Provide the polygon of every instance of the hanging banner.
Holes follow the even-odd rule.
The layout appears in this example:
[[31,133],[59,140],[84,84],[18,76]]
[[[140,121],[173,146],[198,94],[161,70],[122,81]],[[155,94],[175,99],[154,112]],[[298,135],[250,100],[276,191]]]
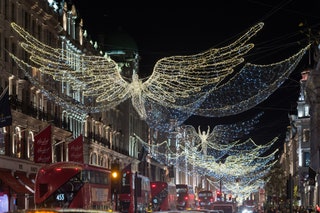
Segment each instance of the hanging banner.
[[52,153],[51,134],[51,125],[50,125],[36,135],[34,137],[34,162],[37,163],[44,163],[48,164],[52,163]]
[[83,149],[83,136],[81,135],[74,140],[68,144],[68,160],[71,161],[82,163],[84,162]]

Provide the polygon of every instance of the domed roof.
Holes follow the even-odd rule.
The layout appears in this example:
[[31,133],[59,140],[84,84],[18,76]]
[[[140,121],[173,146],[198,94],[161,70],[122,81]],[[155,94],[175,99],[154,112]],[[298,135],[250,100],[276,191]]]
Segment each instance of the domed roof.
[[138,49],[137,45],[135,41],[129,34],[125,32],[120,28],[113,32],[106,33],[104,42],[105,48],[105,49],[109,51],[112,50],[117,50],[138,51]]

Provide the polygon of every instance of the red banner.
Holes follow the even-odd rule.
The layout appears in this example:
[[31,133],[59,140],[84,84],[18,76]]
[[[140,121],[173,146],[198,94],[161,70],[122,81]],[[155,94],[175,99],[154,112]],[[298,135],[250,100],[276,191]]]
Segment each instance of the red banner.
[[48,163],[46,164],[52,163],[52,153],[51,134],[51,125],[50,125],[36,135],[34,137],[34,162],[37,163]]
[[78,137],[74,140],[68,144],[68,160],[71,161],[83,163],[84,162],[83,151],[83,138],[81,134],[79,137]]

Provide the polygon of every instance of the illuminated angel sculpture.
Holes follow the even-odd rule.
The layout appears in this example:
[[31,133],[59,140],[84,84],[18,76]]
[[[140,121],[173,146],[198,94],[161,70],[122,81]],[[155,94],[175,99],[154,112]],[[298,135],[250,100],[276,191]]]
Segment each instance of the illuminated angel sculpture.
[[[146,150],[150,150],[151,156],[160,162],[166,163],[168,154],[170,154],[170,158],[175,161],[179,159],[184,158],[189,155],[196,155],[203,159],[209,158],[213,161],[219,161],[228,153],[237,155],[242,150],[254,150],[255,144],[248,140],[245,144],[238,141],[238,140],[249,134],[251,130],[253,130],[255,126],[259,121],[264,112],[261,112],[249,119],[239,121],[234,123],[215,125],[210,132],[210,126],[207,130],[201,132],[200,125],[197,131],[192,125],[183,125],[174,130],[177,134],[175,138],[176,142],[173,143],[177,145],[169,144],[166,140],[163,143],[151,144],[140,139],[137,135],[135,136]],[[179,146],[177,147],[171,147],[173,146]]]
[[[244,55],[255,46],[247,42],[262,29],[264,23],[259,23],[251,28],[238,39],[229,45],[219,48],[212,48],[208,50],[194,55],[165,57],[157,61],[150,76],[146,81],[142,81],[134,70],[131,81],[125,80],[121,75],[121,67],[108,56],[88,56],[75,51],[51,47],[39,41],[18,25],[12,22],[12,28],[25,40],[19,44],[23,49],[30,54],[30,60],[32,64],[27,63],[14,55],[10,54],[29,79],[34,84],[53,100],[67,108],[75,110],[79,109],[88,113],[106,110],[114,107],[126,100],[131,98],[132,104],[142,119],[146,120],[150,127],[159,128],[169,123],[169,119],[176,118],[179,125],[192,115],[213,116],[222,116],[240,113],[255,106],[267,98],[272,92],[276,90],[297,65],[304,53],[305,49],[290,58],[280,62],[266,66],[246,64],[242,70],[226,82],[221,83],[234,72],[234,68],[244,61]],[[71,101],[61,99],[59,96],[48,90],[36,79],[32,78],[28,69],[36,68],[41,72],[51,76],[55,80],[67,83],[74,89],[91,98],[95,98],[97,104],[93,106],[79,103],[75,104]],[[241,85],[249,83],[249,86],[245,86],[239,90],[239,81]],[[267,77],[261,78],[260,69]],[[229,97],[225,96],[226,91],[231,92]],[[260,78],[256,82],[253,78]]]
[[[12,22],[12,28],[21,35],[25,41],[20,43],[21,47],[30,54],[30,60],[34,63],[28,65],[37,67],[40,72],[50,75],[56,80],[64,82],[69,82],[74,88],[82,90],[85,96],[96,97],[96,102],[103,102],[107,105],[114,106],[131,97],[134,108],[144,120],[147,115],[144,104],[147,99],[160,104],[167,103],[176,108],[181,108],[181,105],[175,105],[177,99],[183,99],[187,104],[190,96],[196,95],[198,99],[206,93],[208,88],[212,88],[219,84],[224,78],[232,73],[235,67],[244,61],[243,55],[253,48],[254,44],[247,44],[248,40],[258,32],[262,27],[264,23],[259,23],[253,27],[236,41],[229,45],[218,49],[213,48],[198,54],[187,56],[173,56],[160,59],[155,65],[151,76],[144,82],[140,80],[137,73],[133,70],[132,81],[130,82],[126,81],[121,75],[121,69],[115,61],[108,57],[98,56],[89,56],[58,48],[53,48],[39,41],[19,26]],[[16,62],[21,65],[27,65],[23,61],[12,55]],[[74,66],[74,61],[78,61],[80,63]]]
[[[183,125],[180,129],[180,131],[183,131],[185,136],[184,138],[180,139],[181,149],[193,149],[194,152],[201,151],[196,155],[211,156],[217,161],[224,157],[226,153],[233,153],[239,150],[244,149],[250,149],[253,147],[240,147],[241,143],[237,140],[249,134],[251,130],[253,130],[255,126],[259,121],[264,112],[260,112],[250,119],[238,121],[238,122],[227,124],[220,124],[214,126],[210,133],[210,127],[208,127],[207,131],[201,131],[200,125],[198,128],[198,133],[193,126],[189,125]],[[192,138],[192,143],[186,142],[191,140],[188,138]],[[187,147],[189,143],[190,147]],[[231,151],[234,150],[234,152]]]
[[207,148],[208,142],[207,140],[210,134],[210,127],[209,125],[207,131],[202,131],[201,133],[201,129],[199,125],[198,127],[198,134],[201,141],[201,145],[203,152],[204,155],[207,155]]

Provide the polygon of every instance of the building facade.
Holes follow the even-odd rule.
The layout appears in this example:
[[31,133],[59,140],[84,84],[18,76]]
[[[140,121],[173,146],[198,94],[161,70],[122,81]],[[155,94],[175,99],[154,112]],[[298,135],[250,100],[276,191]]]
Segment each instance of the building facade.
[[[137,66],[139,58],[134,42],[130,42],[130,48],[126,49],[102,51],[100,47],[101,43],[90,40],[88,33],[82,26],[83,21],[78,13],[75,6],[64,1],[5,0],[0,2],[0,93],[8,89],[12,119],[12,125],[0,127],[0,212],[10,212],[23,209],[34,208],[33,194],[34,190],[34,181],[36,174],[44,163],[36,163],[34,148],[35,137],[49,127],[51,131],[51,154],[52,162],[69,161],[69,153],[68,144],[82,135],[83,153],[83,162],[110,169],[112,164],[117,163],[121,169],[131,164],[132,170],[149,177],[152,181],[163,180],[176,183],[174,176],[178,177],[178,183],[186,182],[194,186],[201,184],[201,179],[196,175],[190,176],[178,168],[174,168],[175,175],[169,175],[168,166],[159,163],[149,155],[149,150],[145,150],[139,141],[149,144],[154,144],[165,139],[158,137],[156,131],[148,127],[145,121],[141,120],[130,101],[126,101],[112,108],[97,112],[87,112],[86,106],[94,107],[95,103],[90,98],[83,95],[80,90],[71,87],[68,81],[55,81],[52,76],[41,73],[36,67],[24,69],[15,62],[10,54],[30,63],[27,53],[21,48],[20,43],[25,35],[19,35],[13,30],[11,23],[15,23],[44,44],[70,52],[95,56],[103,56],[107,54],[123,68],[120,74],[131,78],[133,70],[138,70]],[[79,64],[76,58],[70,56],[68,61],[72,62],[69,66],[76,69]]]
[[[96,42],[91,41],[82,27],[82,20],[78,15],[75,7],[64,2],[24,0],[20,1],[6,0],[0,2],[0,58],[1,64],[0,79],[1,93],[8,88],[13,124],[0,128],[0,190],[1,212],[10,212],[34,207],[33,198],[33,183],[36,173],[43,164],[34,162],[34,137],[50,125],[52,132],[51,138],[52,146],[52,162],[68,161],[68,144],[79,136],[83,135],[84,162],[111,169],[111,164],[115,161],[119,163],[121,169],[130,164],[135,172],[142,168],[140,173],[156,178],[165,173],[166,166],[148,163],[148,166],[140,166],[139,162],[147,164],[139,158],[143,149],[134,135],[138,135],[141,139],[148,141],[152,132],[145,123],[139,117],[129,102],[124,102],[114,108],[97,113],[89,113],[78,106],[89,104],[88,100],[78,91],[71,88],[70,83],[54,81],[49,75],[42,74],[35,67],[28,73],[19,67],[10,56],[9,53],[28,61],[25,53],[18,44],[23,40],[11,27],[11,23],[14,22],[45,44],[80,54],[95,55],[103,55]],[[136,53],[126,51],[127,57],[118,59],[120,63],[128,63]],[[77,66],[76,60],[69,59],[75,63],[69,66]],[[61,99],[70,100],[68,104],[64,103]]]
[[314,209],[317,204],[319,205],[319,177],[318,173],[319,169],[319,144],[318,139],[319,133],[316,127],[319,126],[317,111],[319,111],[318,107],[319,93],[314,87],[319,84],[318,76],[319,68],[305,70],[301,73],[300,88],[300,94],[297,103],[297,115],[290,115],[289,117],[291,124],[288,128],[287,136],[282,153],[279,160],[287,180],[292,176],[292,184],[287,186],[286,198],[285,202],[295,208]]

